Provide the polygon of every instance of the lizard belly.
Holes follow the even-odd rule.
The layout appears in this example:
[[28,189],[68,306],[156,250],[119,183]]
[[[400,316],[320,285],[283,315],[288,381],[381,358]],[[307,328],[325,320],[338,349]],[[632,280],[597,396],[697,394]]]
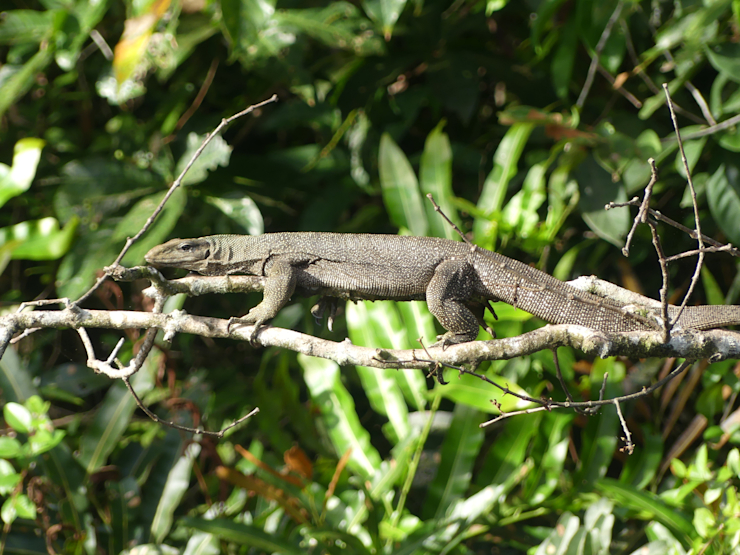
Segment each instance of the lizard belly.
[[407,300],[412,297],[417,298],[425,294],[426,287],[433,274],[433,269],[414,268],[360,263],[337,262],[321,259],[310,264],[298,273],[298,285],[306,289],[320,289],[329,296],[351,297],[354,292],[360,298],[376,299]]

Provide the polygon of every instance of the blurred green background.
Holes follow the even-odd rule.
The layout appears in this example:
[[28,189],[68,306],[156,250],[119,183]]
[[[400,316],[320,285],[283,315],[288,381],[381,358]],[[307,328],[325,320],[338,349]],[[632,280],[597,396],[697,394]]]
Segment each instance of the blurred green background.
[[[619,253],[635,211],[603,211],[604,203],[638,196],[650,178],[647,158],[654,157],[660,172],[653,207],[693,228],[693,211],[661,85],[673,93],[706,235],[740,244],[740,135],[736,126],[740,104],[740,1],[439,0],[330,2],[255,0],[5,0],[0,19],[0,296],[4,313],[26,300],[80,296],[141,226],[202,140],[224,118],[277,93],[279,101],[237,121],[209,146],[149,233],[130,250],[123,263],[139,266],[147,249],[171,237],[295,230],[400,233],[457,238],[423,198],[429,191],[475,243],[536,265],[562,279],[593,274],[657,298],[661,278],[648,229],[639,229],[629,259]],[[75,331],[41,330],[8,349],[0,364],[4,424],[0,437],[0,553],[498,553],[671,554],[740,552],[739,370],[734,361],[698,364],[656,394],[622,406],[637,447],[633,456],[620,452],[622,431],[612,406],[589,418],[562,411],[514,417],[482,430],[477,426],[497,413],[493,398],[507,411],[524,407],[481,382],[447,371],[448,386],[438,386],[421,372],[349,368],[288,352],[184,335],[157,347],[132,383],[149,407],[166,419],[216,430],[259,405],[261,413],[220,440],[185,435],[147,420],[121,383],[93,374]],[[419,336],[429,345],[440,329],[422,303],[348,304],[331,332],[313,323],[307,299],[296,299],[273,323],[334,340],[379,347],[414,347]],[[638,390],[672,368],[678,361],[589,360],[562,348],[559,355],[566,382],[579,399],[596,398],[606,371],[609,398]],[[531,395],[564,399],[549,352],[483,365],[477,371]],[[740,286],[734,258],[709,256],[692,303],[736,303]],[[171,298],[168,308],[217,317],[241,315],[260,300],[257,294]],[[147,310],[142,283],[107,284],[84,305],[91,308]],[[89,330],[99,358],[105,358],[124,335],[123,360],[137,350],[140,331]],[[515,336],[543,324],[508,306],[496,306],[498,337]],[[673,302],[686,291],[696,261],[690,258],[670,266]],[[696,247],[686,235],[660,227],[668,255]],[[593,85],[583,90],[598,46]]]

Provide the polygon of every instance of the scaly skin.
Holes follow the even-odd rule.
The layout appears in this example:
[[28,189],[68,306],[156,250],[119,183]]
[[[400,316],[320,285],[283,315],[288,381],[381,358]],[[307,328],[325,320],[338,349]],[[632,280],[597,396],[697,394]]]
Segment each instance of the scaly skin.
[[[445,344],[475,340],[486,301],[502,301],[522,309],[551,323],[580,325],[605,332],[650,331],[661,329],[656,314],[641,315],[608,298],[602,298],[579,290],[543,272],[500,254],[446,239],[389,235],[297,232],[266,234],[260,236],[216,235],[193,239],[174,239],[151,249],[144,259],[153,266],[183,268],[209,275],[249,274],[267,277],[263,301],[237,322],[255,324],[255,330],[275,316],[298,287],[302,291],[320,291],[322,295],[341,298],[406,300],[425,299],[431,311],[448,332],[442,338]],[[740,306],[697,306],[685,308],[676,327],[702,330],[740,324]],[[668,314],[675,317],[679,308],[670,305]]]

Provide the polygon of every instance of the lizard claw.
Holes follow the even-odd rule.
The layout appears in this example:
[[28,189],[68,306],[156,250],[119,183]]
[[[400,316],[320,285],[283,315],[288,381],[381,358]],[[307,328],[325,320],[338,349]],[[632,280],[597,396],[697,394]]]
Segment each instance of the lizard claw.
[[241,317],[231,317],[227,324],[227,333],[230,333],[231,326],[234,324],[241,325],[253,326],[253,329],[248,334],[247,339],[252,347],[257,347],[261,345],[256,340],[257,331],[265,324],[260,321],[255,322],[247,316]]

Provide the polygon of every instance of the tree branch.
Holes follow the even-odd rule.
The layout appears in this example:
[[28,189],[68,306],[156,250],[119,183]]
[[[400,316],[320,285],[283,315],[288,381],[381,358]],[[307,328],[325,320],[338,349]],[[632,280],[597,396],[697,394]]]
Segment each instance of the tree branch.
[[[686,330],[674,333],[669,343],[661,344],[661,332],[604,333],[575,325],[550,325],[516,337],[451,345],[444,349],[440,347],[421,349],[395,350],[356,346],[347,339],[341,342],[326,340],[291,330],[264,326],[255,335],[255,342],[265,347],[279,347],[307,355],[333,360],[341,366],[354,365],[378,368],[421,369],[431,371],[438,363],[457,366],[492,360],[506,360],[563,346],[576,348],[593,357],[625,356],[633,358],[664,357],[709,358],[714,361],[729,358],[740,358],[740,333],[723,330],[696,331]],[[252,326],[234,326],[227,332],[228,320],[190,315],[181,310],[166,314],[129,311],[111,311],[68,308],[57,311],[36,311],[12,314],[0,317],[0,337],[6,337],[29,328],[81,328],[130,329],[156,328],[165,331],[166,335],[185,333],[213,338],[227,338],[248,342]],[[98,364],[95,371],[103,371]]]

